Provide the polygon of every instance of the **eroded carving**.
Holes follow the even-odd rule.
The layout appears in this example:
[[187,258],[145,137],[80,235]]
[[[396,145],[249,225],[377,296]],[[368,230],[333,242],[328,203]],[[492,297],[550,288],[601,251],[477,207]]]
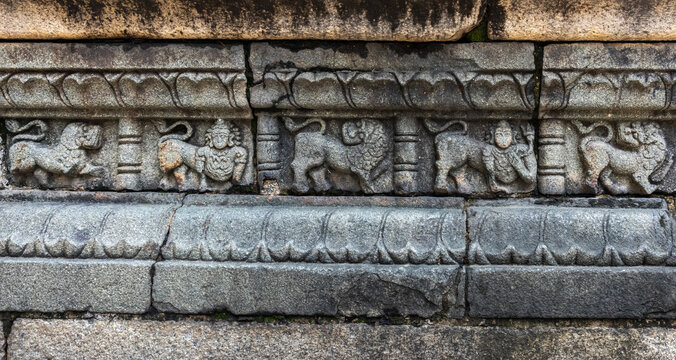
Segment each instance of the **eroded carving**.
[[[533,147],[534,135],[533,127],[529,124],[522,126],[520,134],[515,134],[510,124],[506,121],[500,121],[491,133],[489,142],[485,142],[471,138],[467,136],[468,124],[463,121],[450,121],[441,126],[428,119],[425,123],[430,132],[437,134],[434,141],[437,158],[436,164],[437,172],[434,189],[438,193],[452,193],[471,194],[479,191],[468,182],[467,169],[471,168],[484,175],[486,184],[491,192],[513,193],[522,191],[517,185],[525,186],[527,191],[531,191],[536,181],[537,165]],[[519,143],[516,135],[522,135],[525,139],[525,143]],[[449,175],[453,178],[454,184],[449,184]]]
[[[73,122],[66,125],[59,138],[58,144],[54,146],[39,143],[45,139],[48,126],[44,121],[34,120],[22,126],[16,120],[6,120],[6,126],[9,131],[16,134],[13,138],[14,142],[8,150],[9,164],[9,172],[16,174],[32,174],[41,186],[49,185],[49,174],[64,175],[72,178],[81,177],[101,177],[104,171],[103,167],[92,163],[88,153],[89,151],[101,149],[102,143],[102,132],[99,125],[80,122]],[[37,134],[26,133],[33,128],[37,128]]]
[[[650,194],[657,190],[658,184],[665,178],[673,163],[673,155],[668,151],[664,135],[659,125],[653,122],[621,122],[614,125],[606,122],[596,122],[586,126],[579,121],[572,121],[581,137],[579,145],[579,150],[586,168],[585,182],[595,193],[599,194],[605,189],[613,194],[622,194],[630,192],[633,185],[637,186],[638,191],[644,194]],[[595,130],[601,128],[605,129],[605,136],[598,135]]]
[[[346,122],[342,125],[340,138],[326,133],[326,123],[323,119],[312,118],[297,124],[290,118],[284,118],[284,124],[289,131],[295,134],[295,149],[291,165],[293,180],[293,189],[298,192],[304,193],[312,189],[316,191],[327,191],[332,187],[327,177],[327,171],[333,171],[356,175],[362,190],[367,193],[378,192],[374,185],[374,180],[382,175],[384,171],[380,166],[391,147],[391,141],[385,131],[383,124],[377,120],[367,119]],[[298,132],[303,128],[314,123],[321,125],[319,131]]]
[[[158,122],[158,130],[163,136],[159,139],[158,159],[164,175],[159,185],[164,189],[172,189],[177,185],[180,190],[198,189],[203,192],[211,189],[226,190],[233,185],[241,182],[248,160],[248,150],[242,146],[241,130],[230,121],[219,119],[206,131],[204,146],[198,146],[185,142],[193,135],[193,128],[188,122],[182,121],[177,122],[167,127]],[[199,185],[191,184],[188,179],[188,171],[196,172],[199,177]],[[178,126],[182,126],[187,130],[182,135],[173,132]]]

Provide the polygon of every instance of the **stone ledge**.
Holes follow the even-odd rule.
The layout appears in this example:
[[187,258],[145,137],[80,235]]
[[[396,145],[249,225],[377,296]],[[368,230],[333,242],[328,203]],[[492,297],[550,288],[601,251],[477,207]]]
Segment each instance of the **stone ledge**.
[[676,329],[664,328],[553,327],[543,326],[520,328],[465,326],[374,326],[358,324],[297,325],[246,324],[180,321],[60,320],[18,319],[14,323],[8,342],[8,354],[10,358],[33,359],[118,359],[122,354],[129,359],[206,358],[232,358],[245,359],[278,358],[326,359],[359,357],[373,359],[396,358],[529,359],[554,359],[573,358],[582,360],[603,358],[624,359],[671,359],[676,357]]
[[109,39],[132,38],[175,39],[310,39],[343,40],[430,41],[454,41],[479,24],[484,12],[484,0],[390,0],[386,3],[369,1],[335,0],[260,0],[256,1],[238,0],[163,0],[130,2],[125,0],[83,0],[75,3],[61,0],[11,0],[0,3],[0,20],[3,24],[0,39]]
[[531,0],[495,0],[490,7],[488,27],[489,38],[496,40],[524,40],[546,42],[561,41],[676,41],[676,25],[673,20],[676,15],[676,4],[671,0],[573,0],[553,1]]
[[37,259],[0,258],[0,311],[25,312],[51,312],[84,311],[108,313],[143,313],[149,310],[151,299],[151,269],[154,261],[124,260]]
[[412,315],[424,317],[440,314],[452,317],[462,317],[464,313],[464,269],[459,266],[433,266],[346,264],[278,264],[223,263],[188,261],[164,261],[156,263],[153,290],[153,306],[160,311],[179,313],[206,313],[224,311],[238,315],[260,314],[354,316]]
[[489,266],[468,266],[468,298],[469,316],[491,318],[676,318],[676,268],[663,267],[565,267],[493,265]]

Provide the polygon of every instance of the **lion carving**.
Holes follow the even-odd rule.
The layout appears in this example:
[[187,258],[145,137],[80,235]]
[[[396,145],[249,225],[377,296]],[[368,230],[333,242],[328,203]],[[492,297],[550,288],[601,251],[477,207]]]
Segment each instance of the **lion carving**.
[[[309,119],[300,124],[295,124],[291,118],[284,118],[284,124],[290,132],[295,133],[295,149],[291,168],[294,180],[293,187],[295,191],[302,193],[308,192],[311,187],[309,176],[314,184],[314,189],[318,191],[327,191],[332,187],[326,177],[326,171],[321,171],[320,167],[325,166],[328,170],[356,175],[362,190],[368,193],[376,192],[372,183],[379,175],[376,170],[385,158],[390,147],[389,141],[383,126],[379,121],[368,119],[345,122],[341,129],[341,138],[325,134],[326,124],[324,120],[316,118]],[[296,132],[313,123],[317,123],[321,126],[319,132]]]
[[[101,149],[102,143],[102,132],[99,125],[77,122],[69,123],[62,132],[58,144],[54,146],[50,146],[38,143],[44,139],[47,126],[43,121],[35,120],[21,127],[16,120],[6,120],[6,128],[13,133],[20,133],[13,137],[14,144],[10,147],[8,152],[10,173],[19,174],[32,174],[42,186],[48,185],[49,174],[62,175],[71,177],[86,176],[101,177],[105,169],[101,166],[90,164],[88,151]],[[38,134],[22,133],[34,127],[38,128]]]
[[[230,121],[219,119],[206,131],[205,146],[197,146],[186,142],[193,134],[193,127],[187,121],[179,121],[167,127],[163,122],[155,122],[159,132],[164,135],[158,141],[158,159],[164,175],[159,185],[165,190],[173,188],[176,182],[180,191],[194,188],[188,184],[188,171],[193,171],[199,175],[199,191],[207,191],[210,187],[207,179],[211,180],[211,188],[222,190],[227,190],[233,185],[241,182],[248,160],[248,151],[242,146],[240,129]],[[187,130],[182,134],[172,133],[179,126],[183,126]]]
[[[665,138],[659,125],[653,122],[625,122],[617,124],[617,133],[615,134],[613,126],[604,122],[597,122],[587,127],[578,121],[573,121],[579,132],[583,136],[580,141],[579,150],[587,169],[585,183],[598,194],[602,192],[602,186],[613,194],[621,194],[630,192],[629,184],[622,184],[618,181],[613,181],[613,178],[623,177],[633,180],[643,194],[652,194],[657,188],[659,183],[665,178],[673,163],[673,155],[668,152]],[[591,133],[598,128],[606,128],[606,136],[599,136]],[[615,138],[615,145],[609,142]]]
[[[435,183],[435,193],[445,193],[449,191],[449,173],[455,183],[454,192],[468,194],[475,191],[469,183],[467,173],[468,167],[485,175],[488,188],[493,192],[501,192],[510,193],[514,192],[513,184],[520,182],[531,187],[535,185],[537,167],[533,144],[534,140],[534,129],[528,124],[522,127],[522,132],[526,139],[526,144],[515,142],[515,134],[508,122],[503,120],[498,123],[491,135],[491,142],[485,142],[474,139],[467,136],[467,123],[463,121],[451,121],[442,126],[438,126],[430,121],[425,121],[426,127],[433,133],[437,133],[435,139],[437,176]],[[458,131],[449,129],[457,124],[462,128]]]

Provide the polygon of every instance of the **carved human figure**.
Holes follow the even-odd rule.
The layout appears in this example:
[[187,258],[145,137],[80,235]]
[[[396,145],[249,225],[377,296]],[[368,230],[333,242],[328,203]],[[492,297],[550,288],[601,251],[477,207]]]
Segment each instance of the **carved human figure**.
[[[606,122],[596,122],[586,126],[579,121],[572,121],[581,136],[579,150],[586,168],[586,184],[594,190],[597,194],[602,192],[603,187],[613,194],[622,194],[630,192],[633,184],[638,185],[638,191],[645,194],[650,194],[656,190],[660,182],[665,178],[673,163],[673,155],[668,151],[665,138],[659,125],[653,122],[623,122],[616,124],[617,133],[614,126]],[[600,128],[605,130],[606,136],[600,136],[593,131]],[[632,181],[621,181],[626,178]]]
[[[439,133],[435,138],[435,143],[437,155],[437,175],[435,183],[435,192],[447,193],[449,188],[448,178],[450,174],[455,182],[455,192],[469,194],[476,191],[469,183],[465,168],[470,167],[485,175],[489,189],[493,192],[500,192],[511,193],[515,191],[511,185],[518,181],[531,185],[535,183],[537,170],[537,164],[533,148],[534,136],[533,128],[528,124],[521,129],[526,139],[526,144],[515,144],[512,128],[507,121],[500,121],[492,134],[492,138],[490,143],[480,141],[467,136],[467,124],[462,121],[452,121],[441,127],[436,126],[430,122],[425,123],[430,131]],[[448,130],[451,126],[461,124],[462,131],[452,131]]]
[[527,184],[532,184],[536,181],[537,164],[533,148],[534,132],[532,128],[524,128],[523,132],[526,138],[527,144],[513,144],[513,136],[512,129],[508,122],[500,120],[494,132],[494,146],[485,147],[483,151],[483,160],[486,170],[486,175],[490,189],[494,192],[510,192],[503,185],[511,184],[520,179]]
[[318,191],[328,191],[332,186],[326,177],[326,170],[356,175],[362,190],[368,193],[375,192],[373,182],[379,175],[376,170],[385,158],[390,148],[390,144],[382,123],[376,120],[366,119],[345,122],[341,128],[341,138],[324,133],[327,125],[323,119],[313,118],[297,124],[291,118],[284,118],[284,124],[292,134],[313,123],[319,123],[320,131],[312,131],[297,133],[295,137],[295,148],[291,168],[294,180],[293,189],[303,194],[311,189],[310,177],[314,184],[314,189]]
[[[102,132],[99,125],[77,122],[69,123],[61,133],[58,144],[54,146],[38,143],[45,138],[48,127],[45,122],[38,120],[32,121],[21,127],[18,122],[13,120],[6,120],[6,126],[11,133],[19,133],[13,137],[14,144],[9,148],[9,171],[16,174],[32,173],[40,185],[45,186],[49,183],[49,174],[63,175],[75,178],[83,176],[99,177],[103,175],[105,168],[91,163],[88,151],[101,149],[102,143]],[[23,133],[34,127],[38,129],[37,134]]]
[[[224,190],[241,181],[248,159],[248,150],[241,145],[241,133],[239,128],[230,121],[219,119],[206,131],[205,145],[200,147],[184,142],[192,136],[193,130],[191,125],[183,120],[168,127],[160,128],[160,132],[166,134],[160,138],[158,156],[161,167],[165,174],[159,185],[166,190],[172,187],[172,174],[180,190],[185,190],[191,188],[186,182],[189,169],[196,172],[200,178],[198,190],[203,191],[208,190],[209,186],[207,178],[218,184],[217,188]],[[187,129],[184,134],[175,134],[170,132],[178,126],[183,126]]]

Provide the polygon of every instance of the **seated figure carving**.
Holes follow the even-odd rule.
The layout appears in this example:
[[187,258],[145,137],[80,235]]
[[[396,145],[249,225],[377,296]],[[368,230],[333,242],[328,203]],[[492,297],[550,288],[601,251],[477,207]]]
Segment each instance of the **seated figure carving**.
[[[206,131],[205,146],[197,146],[186,142],[193,134],[193,127],[187,121],[180,121],[168,127],[158,125],[160,132],[165,135],[160,138],[159,143],[158,156],[160,165],[165,175],[159,184],[164,190],[173,188],[174,180],[178,185],[179,190],[188,190],[193,188],[187,181],[188,171],[193,171],[199,174],[199,191],[206,191],[210,189],[225,190],[241,181],[248,159],[248,152],[241,144],[241,133],[239,128],[230,121],[219,119]],[[186,130],[185,134],[176,134],[171,132],[178,126],[184,126]],[[211,185],[207,179],[211,180]]]
[[[70,177],[90,176],[100,178],[105,170],[102,166],[92,165],[87,151],[100,149],[102,145],[102,132],[99,125],[80,122],[74,122],[67,124],[60,136],[58,144],[54,146],[39,143],[46,137],[47,124],[40,120],[34,120],[23,126],[14,120],[6,120],[6,126],[9,131],[16,134],[13,138],[13,143],[8,151],[10,172],[16,174],[32,174],[41,186],[48,186],[49,174],[62,175]],[[33,127],[38,129],[37,134],[25,133]]]
[[[449,185],[448,178],[450,174],[455,183],[455,193],[469,194],[477,191],[467,181],[467,166],[485,175],[487,185],[491,192],[514,193],[510,185],[520,181],[528,185],[533,185],[536,179],[537,165],[533,147],[534,137],[534,130],[530,124],[523,126],[522,131],[527,143],[515,143],[513,131],[508,121],[500,121],[492,133],[492,143],[488,143],[467,137],[467,124],[463,121],[452,121],[441,127],[436,126],[431,121],[425,121],[426,125],[430,131],[439,133],[435,138],[437,157],[436,165],[437,173],[435,184],[435,192],[444,193],[449,192]],[[457,131],[446,130],[455,125],[460,125],[463,130]]]

